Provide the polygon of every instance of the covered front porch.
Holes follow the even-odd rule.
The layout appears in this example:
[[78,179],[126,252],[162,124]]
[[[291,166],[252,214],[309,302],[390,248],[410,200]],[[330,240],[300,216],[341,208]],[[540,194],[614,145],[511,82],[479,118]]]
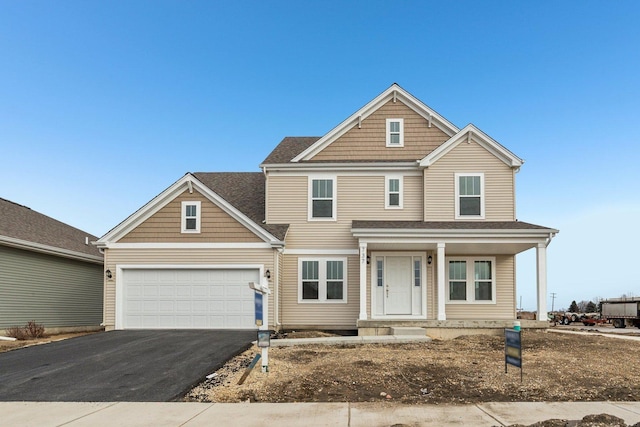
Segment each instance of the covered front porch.
[[547,316],[546,248],[558,230],[517,221],[497,222],[352,221],[352,233],[359,243],[360,292],[358,328],[361,335],[376,335],[389,334],[390,328],[406,326],[426,328],[431,336],[445,333],[449,328],[454,335],[464,330],[466,334],[489,329],[501,331],[506,327],[512,327],[516,313],[515,254],[531,249],[536,249],[537,321],[521,321],[522,327],[545,327]]

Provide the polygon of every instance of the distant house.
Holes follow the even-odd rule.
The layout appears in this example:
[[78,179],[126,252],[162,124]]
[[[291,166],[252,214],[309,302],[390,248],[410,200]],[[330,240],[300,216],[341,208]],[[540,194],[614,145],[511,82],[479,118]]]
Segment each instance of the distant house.
[[[501,332],[516,320],[516,254],[534,248],[536,255],[538,319],[546,319],[546,249],[558,230],[517,220],[515,206],[515,179],[524,161],[473,125],[457,127],[395,83],[322,137],[287,137],[267,156],[256,173],[188,173],[97,241],[97,245],[105,251],[105,267],[113,274],[105,278],[105,328],[110,329],[160,328],[255,328],[253,293],[247,283],[256,282],[271,289],[264,311],[264,324],[276,329],[358,329],[360,334],[383,334],[398,326],[423,327],[434,337],[485,329]],[[546,321],[523,321],[523,326],[544,327]]]
[[23,325],[32,320],[45,326],[48,333],[75,330],[98,329],[102,321],[103,293],[103,255],[91,243],[96,237],[16,203],[0,198],[0,334],[4,334],[6,327]]

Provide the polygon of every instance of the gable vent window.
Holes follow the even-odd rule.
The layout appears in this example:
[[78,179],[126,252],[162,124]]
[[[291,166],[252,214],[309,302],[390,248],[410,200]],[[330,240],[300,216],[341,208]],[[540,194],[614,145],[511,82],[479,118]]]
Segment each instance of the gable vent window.
[[386,119],[386,147],[404,147],[404,133],[403,118],[394,118],[392,119]]
[[181,233],[200,233],[200,213],[201,205],[199,201],[186,201],[182,203],[182,226]]

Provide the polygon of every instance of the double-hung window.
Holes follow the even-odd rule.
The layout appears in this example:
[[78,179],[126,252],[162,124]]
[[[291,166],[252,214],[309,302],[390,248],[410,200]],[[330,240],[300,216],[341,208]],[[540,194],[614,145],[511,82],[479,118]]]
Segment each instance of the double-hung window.
[[447,258],[448,269],[447,273],[448,293],[447,299],[449,303],[496,303],[495,258]]
[[402,209],[403,205],[403,180],[402,176],[385,176],[385,192],[386,196],[385,207],[387,209]]
[[309,192],[310,196],[309,201],[309,220],[336,220],[336,192],[335,177],[309,177]]
[[404,124],[402,118],[390,118],[386,120],[386,147],[404,147]]
[[456,210],[455,215],[456,219],[484,219],[485,210],[484,201],[484,173],[455,173],[455,187],[456,193],[455,208]]
[[201,211],[201,201],[182,201],[181,218],[181,233],[200,233]]
[[322,258],[315,259],[301,258],[299,261],[299,302],[338,303],[346,302],[346,289],[347,284],[346,277],[346,259]]

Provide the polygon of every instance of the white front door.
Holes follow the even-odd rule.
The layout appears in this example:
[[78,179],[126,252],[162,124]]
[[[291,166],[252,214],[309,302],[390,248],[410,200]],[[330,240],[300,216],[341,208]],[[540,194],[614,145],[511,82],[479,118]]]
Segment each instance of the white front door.
[[384,288],[385,302],[384,307],[386,315],[410,315],[412,312],[412,256],[387,256],[385,259],[385,273]]

